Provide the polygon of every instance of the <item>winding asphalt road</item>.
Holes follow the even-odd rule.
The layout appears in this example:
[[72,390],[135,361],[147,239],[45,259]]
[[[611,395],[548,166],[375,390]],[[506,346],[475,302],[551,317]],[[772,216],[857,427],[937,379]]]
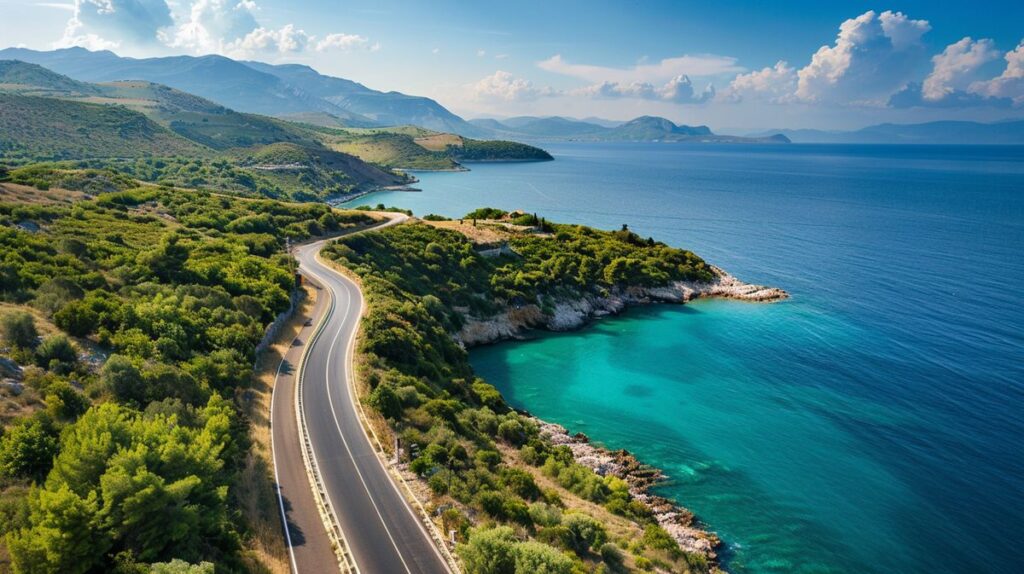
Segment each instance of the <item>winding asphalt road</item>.
[[[337,571],[337,562],[322,524],[302,462],[301,446],[294,392],[301,390],[305,422],[328,502],[333,509],[360,574],[451,574],[450,570],[420,520],[385,469],[360,421],[352,381],[352,357],[354,341],[363,306],[362,294],[354,283],[318,260],[317,255],[325,242],[321,241],[296,248],[295,253],[302,274],[319,290],[312,319],[297,337],[282,365],[272,402],[272,422],[274,462],[292,569],[297,574]],[[401,223],[406,218],[398,216],[377,228]],[[298,365],[302,384],[296,385],[294,365]],[[299,364],[304,346],[309,345],[304,362]]]

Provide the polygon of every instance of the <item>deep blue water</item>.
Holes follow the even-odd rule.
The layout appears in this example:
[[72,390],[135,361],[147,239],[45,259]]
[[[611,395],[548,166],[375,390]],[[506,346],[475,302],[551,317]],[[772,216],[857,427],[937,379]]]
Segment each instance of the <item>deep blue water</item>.
[[582,331],[473,350],[472,364],[514,403],[615,448],[626,448],[672,475],[663,491],[690,508],[729,544],[728,565],[733,572],[1024,572],[1024,273],[1024,147],[810,146],[701,146],[650,144],[564,144],[549,146],[557,161],[537,164],[475,164],[472,172],[421,174],[423,193],[379,193],[361,200],[457,217],[481,205],[528,210],[555,220],[615,228],[627,222],[632,230],[694,251],[745,280],[784,287],[794,298],[770,306],[718,301],[635,310]]

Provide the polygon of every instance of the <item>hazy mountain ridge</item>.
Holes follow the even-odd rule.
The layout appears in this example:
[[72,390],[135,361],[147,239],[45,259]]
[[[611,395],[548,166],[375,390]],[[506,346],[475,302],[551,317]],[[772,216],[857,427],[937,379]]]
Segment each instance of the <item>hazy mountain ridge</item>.
[[[1024,120],[1011,120],[999,122],[988,123],[965,121],[938,121],[914,124],[898,124],[888,123],[869,126],[858,130],[838,131],[807,129],[785,130],[771,130],[770,133],[782,133],[796,143],[846,143],[869,144],[930,144],[953,145],[961,144],[976,145],[1024,145]],[[751,134],[755,136],[769,132]]]
[[336,118],[347,127],[365,127],[407,124],[472,136],[485,135],[432,99],[393,92],[377,91],[350,80],[323,75],[305,65],[274,65],[257,62],[241,62],[219,55],[166,57],[138,59],[119,56],[109,51],[94,52],[80,48],[61,49],[47,52],[16,48],[0,50],[0,59],[15,59],[40,65],[78,81],[103,82],[122,80],[143,80],[158,83],[203,97],[237,111],[274,116],[315,113],[327,114]]
[[489,130],[497,136],[544,141],[556,141],[560,140],[585,141],[680,142],[732,143],[788,143],[788,139],[777,134],[759,137],[728,136],[715,134],[706,126],[696,126],[678,125],[665,118],[653,116],[642,116],[620,124],[601,119],[605,126],[587,121],[555,116],[549,117],[538,117],[522,116],[502,120],[488,119],[470,120],[472,124],[481,129]]

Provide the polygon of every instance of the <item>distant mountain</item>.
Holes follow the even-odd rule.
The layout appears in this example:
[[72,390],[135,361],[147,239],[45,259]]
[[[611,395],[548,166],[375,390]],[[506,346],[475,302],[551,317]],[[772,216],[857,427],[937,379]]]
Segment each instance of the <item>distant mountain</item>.
[[502,120],[487,119],[471,120],[472,124],[481,129],[490,130],[495,137],[512,137],[529,140],[616,141],[655,142],[683,142],[748,143],[787,143],[788,139],[783,136],[773,135],[769,137],[745,138],[746,137],[716,135],[706,126],[695,126],[677,125],[664,117],[642,116],[627,122],[609,127],[588,122],[561,117],[519,117]]
[[379,92],[352,81],[320,74],[308,66],[294,65],[273,65],[256,62],[242,62],[215,55],[197,57],[183,56],[140,59],[121,57],[109,51],[89,51],[79,47],[45,52],[10,47],[0,51],[0,59],[14,59],[37,64],[79,81],[104,82],[123,80],[143,80],[157,83],[200,96],[237,111],[281,117],[300,114],[317,114],[317,118],[331,117],[347,127],[363,127],[397,125],[413,125],[470,136],[487,135],[431,99],[392,92]]
[[607,128],[594,124],[567,118],[554,116],[556,117],[516,117],[503,120],[502,124],[510,128],[516,133],[533,137],[576,138],[605,132]]
[[609,130],[606,135],[613,139],[631,141],[672,141],[680,139],[690,139],[696,136],[714,136],[708,126],[679,126],[665,118],[650,116],[642,116]]
[[851,143],[874,144],[904,144],[1019,145],[1024,144],[1024,120],[984,123],[964,121],[942,121],[914,124],[880,124],[853,131],[828,131],[808,129],[792,130],[773,130],[772,133],[782,133],[797,143]]
[[406,95],[398,92],[379,92],[354,81],[324,75],[307,66],[299,65],[273,65],[257,62],[244,62],[248,66],[279,78],[287,84],[325,101],[355,116],[381,126],[413,125],[436,131],[458,133],[462,135],[476,135],[476,130],[467,122],[430,98]]

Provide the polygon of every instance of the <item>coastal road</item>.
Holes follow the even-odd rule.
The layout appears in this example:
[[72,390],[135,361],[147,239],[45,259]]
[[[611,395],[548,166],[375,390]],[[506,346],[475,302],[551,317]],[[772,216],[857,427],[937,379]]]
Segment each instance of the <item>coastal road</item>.
[[[450,574],[450,570],[417,514],[410,506],[383,465],[361,423],[352,378],[352,361],[354,340],[363,307],[363,297],[356,284],[319,261],[317,255],[325,242],[319,241],[294,249],[302,274],[319,290],[311,321],[299,335],[291,350],[304,355],[297,381],[293,373],[275,387],[272,412],[274,462],[292,570],[303,573],[337,571],[337,563],[323,527],[302,461],[300,424],[304,421],[327,501],[336,516],[355,566],[362,574]],[[294,392],[301,392],[302,410],[297,412]],[[401,223],[406,217],[395,217],[380,227]],[[289,365],[297,365],[286,356]]]

